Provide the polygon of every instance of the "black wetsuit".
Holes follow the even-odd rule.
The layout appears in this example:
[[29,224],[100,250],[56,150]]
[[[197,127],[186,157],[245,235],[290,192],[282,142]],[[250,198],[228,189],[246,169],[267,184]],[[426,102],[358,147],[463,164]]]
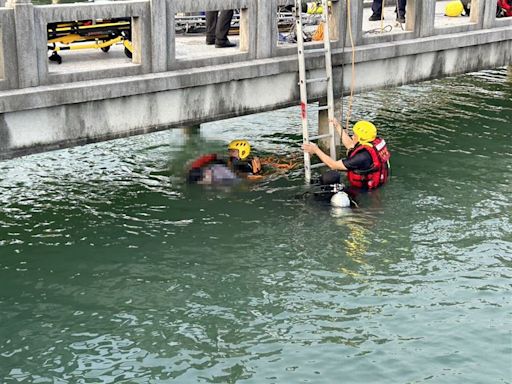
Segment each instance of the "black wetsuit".
[[252,159],[250,158],[246,158],[248,159],[244,160],[233,158],[231,162],[232,169],[236,172],[238,172],[246,174],[250,173],[254,174],[258,172],[254,172],[252,165]]
[[[361,151],[354,156],[346,159],[342,159],[342,161],[347,170],[363,172],[372,168],[373,162],[370,153],[367,151]],[[320,184],[324,185],[328,185],[337,184],[341,183],[341,173],[338,171],[333,170],[325,172],[321,175],[320,180]]]

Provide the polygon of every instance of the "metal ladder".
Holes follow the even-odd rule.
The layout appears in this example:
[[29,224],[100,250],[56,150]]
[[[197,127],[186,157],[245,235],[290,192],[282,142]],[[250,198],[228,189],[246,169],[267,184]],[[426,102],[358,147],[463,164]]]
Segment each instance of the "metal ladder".
[[[322,0],[322,5],[323,9],[322,20],[324,28],[323,48],[305,49],[302,20],[301,11],[301,0],[295,0],[295,10],[294,15],[296,19],[296,28],[298,55],[299,73],[299,81],[301,101],[301,114],[303,137],[303,142],[306,143],[312,141],[326,138],[330,138],[330,157],[336,159],[336,143],[335,130],[333,122],[334,116],[334,103],[331,52],[328,19],[329,10],[327,5],[331,2],[327,0]],[[329,129],[329,133],[309,137],[307,117],[308,105],[307,84],[325,82],[327,86],[327,106],[319,106],[318,111],[328,110]],[[306,78],[306,70],[305,61],[306,55],[314,55],[320,53],[325,53],[325,77],[315,78]],[[323,162],[312,166],[310,156],[307,152],[304,152],[304,157],[305,179],[308,184],[311,179],[311,169],[324,166]]]

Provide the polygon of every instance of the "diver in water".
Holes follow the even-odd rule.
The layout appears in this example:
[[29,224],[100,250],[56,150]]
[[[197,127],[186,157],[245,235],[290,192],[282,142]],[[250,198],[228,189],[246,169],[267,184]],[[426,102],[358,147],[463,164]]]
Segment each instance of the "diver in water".
[[245,140],[233,140],[228,144],[228,156],[222,156],[215,154],[204,155],[197,159],[192,163],[188,172],[188,182],[194,184],[232,184],[236,183],[242,179],[251,178],[258,175],[261,171],[261,161],[256,157],[250,157],[251,148],[249,142]]
[[[320,179],[320,184],[337,186],[341,185],[341,175],[339,171],[346,171],[350,188],[338,187],[336,189],[342,189],[352,197],[357,190],[371,190],[379,187],[388,181],[390,167],[389,162],[390,154],[387,148],[385,141],[377,136],[377,129],[373,123],[366,121],[360,121],[355,124],[353,128],[354,135],[351,137],[341,126],[339,122],[335,118],[334,123],[336,128],[340,133],[343,145],[347,148],[347,157],[337,161],[328,156],[315,143],[304,143],[301,148],[310,154],[316,154],[320,159],[324,163],[332,170],[323,174]],[[332,192],[335,194],[338,190]]]

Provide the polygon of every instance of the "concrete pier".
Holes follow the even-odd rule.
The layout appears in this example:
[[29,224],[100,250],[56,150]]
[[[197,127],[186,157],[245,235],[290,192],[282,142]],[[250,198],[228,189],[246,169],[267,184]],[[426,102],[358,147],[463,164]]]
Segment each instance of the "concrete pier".
[[[143,0],[34,6],[27,0],[12,0],[0,8],[0,159],[42,151],[176,127],[191,126],[209,121],[298,105],[299,98],[296,46],[279,40],[277,9],[287,0]],[[443,16],[443,2],[409,0],[406,25],[395,23],[392,7],[385,9],[385,22],[367,22],[370,10],[357,1],[352,1],[350,11],[355,57],[356,93],[512,64],[512,19],[495,19],[495,0],[473,0],[472,17],[449,19]],[[114,47],[106,54],[98,50],[65,52],[62,66],[48,61],[47,40],[47,23],[91,19],[130,18],[132,25],[133,58],[128,60],[121,47]],[[240,36],[229,37],[238,43],[237,48],[219,49],[204,45],[204,38],[176,34],[175,17],[177,13],[240,8]],[[336,97],[348,92],[350,86],[352,49],[349,40],[340,39],[332,42],[334,79]],[[345,1],[333,1],[332,12],[333,28],[341,33],[347,31]],[[324,70],[323,58],[320,54],[307,59],[308,76],[316,77]],[[325,98],[325,90],[320,83],[309,88],[312,101]],[[322,43],[307,43],[311,47],[320,47]]]

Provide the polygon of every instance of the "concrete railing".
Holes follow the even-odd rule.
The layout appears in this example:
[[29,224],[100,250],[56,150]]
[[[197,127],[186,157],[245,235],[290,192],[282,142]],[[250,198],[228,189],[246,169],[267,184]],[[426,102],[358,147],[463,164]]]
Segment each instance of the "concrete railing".
[[[0,90],[15,89],[90,80],[156,73],[184,69],[292,55],[296,54],[296,47],[279,47],[277,27],[277,9],[279,5],[290,4],[291,0],[174,0],[121,1],[105,3],[83,3],[39,6],[35,6],[28,0],[10,0],[0,10]],[[132,65],[119,68],[106,68],[65,73],[53,73],[49,71],[47,47],[47,25],[54,22],[93,19],[115,18],[130,17],[132,21],[132,41],[134,48]],[[175,14],[179,12],[192,12],[240,8],[240,50],[238,54],[194,60],[177,60],[176,53]],[[434,21],[435,0],[409,0],[407,6],[407,21],[404,33],[373,36],[365,36],[362,31],[364,2],[353,0],[350,12],[355,42],[359,48],[366,45],[440,35],[468,32],[483,29],[512,26],[512,20],[495,18],[496,0],[473,0],[471,21],[467,25],[444,28],[435,28]],[[334,37],[333,50],[342,49],[341,31],[344,31],[345,1],[333,1],[333,13],[331,21],[331,30]]]
[[[12,1],[0,10],[0,159],[182,126],[196,125],[204,122],[277,109],[299,104],[297,51],[295,46],[278,42],[278,7],[292,0],[146,0],[85,4],[34,6],[29,2]],[[351,89],[351,76],[355,76],[354,92],[395,86],[512,64],[512,19],[495,19],[496,0],[473,0],[471,18],[461,20],[458,26],[442,28],[443,22],[435,10],[436,0],[408,0],[405,32],[372,35],[368,33],[368,24],[363,28],[364,2],[352,0],[350,14],[345,8],[346,0],[333,1],[329,28],[334,38],[332,45],[333,81],[336,98]],[[130,17],[132,21],[133,58],[130,64],[127,59],[97,60],[94,65],[81,66],[48,64],[47,39],[47,23],[63,21]],[[207,53],[216,57],[176,55],[185,43],[176,33],[176,13],[229,9],[241,9],[239,50],[231,49],[219,52],[213,46]],[[309,56],[306,63],[308,75],[314,78],[325,74],[323,54]],[[355,47],[355,73],[351,67],[352,52],[345,35],[345,14],[350,15]],[[325,85],[314,83],[308,90],[308,101],[322,101],[326,95]],[[314,46],[322,43],[306,43]]]

